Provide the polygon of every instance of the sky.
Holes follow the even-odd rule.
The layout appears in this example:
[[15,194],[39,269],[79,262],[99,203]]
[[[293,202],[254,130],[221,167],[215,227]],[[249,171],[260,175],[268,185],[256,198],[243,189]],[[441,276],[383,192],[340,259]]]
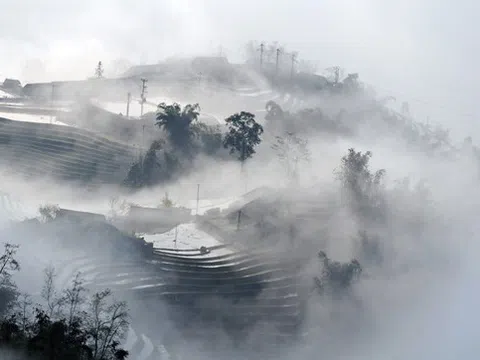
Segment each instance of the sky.
[[16,1],[0,0],[0,77],[17,77],[23,82],[68,79],[82,79],[93,74],[96,62],[103,60],[107,72],[127,64],[153,63],[175,54],[213,54],[221,47],[233,62],[241,59],[245,42],[250,40],[265,41],[279,41],[290,49],[299,51],[299,57],[315,62],[319,70],[338,64],[348,72],[358,72],[364,81],[374,86],[379,94],[396,96],[398,105],[407,100],[413,112],[422,119],[441,123],[461,137],[466,131],[474,138],[480,127],[474,120],[480,115],[475,105],[476,95],[480,91],[479,73],[474,70],[480,59],[479,25],[475,18],[480,9],[480,4],[475,0],[462,0],[455,2],[440,0],[405,0],[401,1],[369,0],[204,0],[70,0]]

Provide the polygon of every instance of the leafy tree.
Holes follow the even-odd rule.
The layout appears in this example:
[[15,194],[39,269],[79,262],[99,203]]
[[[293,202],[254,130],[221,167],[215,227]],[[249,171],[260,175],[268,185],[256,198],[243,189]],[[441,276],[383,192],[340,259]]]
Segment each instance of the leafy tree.
[[[134,163],[131,167],[124,182],[124,185],[130,188],[137,189],[146,186],[151,186],[156,184],[159,182],[169,180],[176,171],[181,167],[178,159],[172,152],[167,150],[163,141],[158,140],[153,142],[143,158],[142,156],[136,163]],[[161,150],[162,151],[163,159],[156,154]]]
[[99,61],[95,70],[95,77],[101,79],[99,78],[103,78],[104,71],[102,62],[100,61]]
[[48,205],[44,205],[39,208],[39,211],[42,221],[46,222],[53,221],[59,213],[60,209],[58,205],[46,204]]
[[260,144],[263,131],[263,127],[255,121],[255,116],[251,113],[242,111],[242,112],[232,115],[225,120],[228,127],[228,131],[224,138],[223,142],[224,148],[229,149],[231,154],[238,153],[238,158],[243,164],[245,160],[252,157],[255,152],[255,147]]
[[385,170],[383,169],[373,172],[369,169],[369,162],[372,155],[370,151],[364,153],[355,151],[355,149],[350,148],[347,155],[342,157],[340,169],[335,170],[336,178],[341,182],[343,193],[347,201],[349,202],[356,214],[364,218],[377,219],[385,217],[385,200],[383,192],[383,179],[385,175]]
[[170,208],[174,206],[174,204],[172,200],[169,197],[168,193],[165,193],[165,195],[163,199],[162,198],[162,203],[163,207],[168,208]]
[[197,121],[200,114],[200,106],[197,104],[188,104],[182,108],[177,102],[169,105],[163,102],[158,105],[158,110],[156,116],[156,125],[165,130],[169,135],[171,141],[175,146],[180,147],[189,148],[191,143],[192,137],[194,134],[191,125]]

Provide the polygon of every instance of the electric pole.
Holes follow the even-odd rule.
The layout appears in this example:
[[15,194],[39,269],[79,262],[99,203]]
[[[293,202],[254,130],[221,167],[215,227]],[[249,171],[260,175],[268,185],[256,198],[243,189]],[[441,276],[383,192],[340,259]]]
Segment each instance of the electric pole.
[[142,127],[142,156],[143,158],[143,153],[145,149],[145,126],[147,125],[143,124]]
[[50,124],[52,124],[53,120],[53,114],[54,102],[54,98],[55,84],[53,81],[51,85],[52,86],[51,95],[51,105],[50,120]]
[[199,208],[199,198],[200,188],[200,184],[197,184],[197,190],[196,207],[196,216],[198,216]]
[[129,116],[129,111],[131,98],[131,94],[132,93],[128,92],[127,97],[126,115],[127,119]]
[[296,53],[292,53],[291,58],[291,80],[293,79],[294,71],[294,65],[296,61],[297,54]]
[[278,76],[279,64],[279,59],[281,51],[281,49],[279,48],[277,48],[276,53],[276,76]]
[[264,48],[265,47],[264,43],[261,43],[260,46],[260,68],[264,67],[263,66],[263,62]]
[[141,79],[142,83],[141,98],[140,102],[141,106],[141,112],[140,116],[143,116],[143,110],[144,104],[146,101],[145,95],[146,93],[147,87],[146,82],[147,84],[148,80],[144,78]]

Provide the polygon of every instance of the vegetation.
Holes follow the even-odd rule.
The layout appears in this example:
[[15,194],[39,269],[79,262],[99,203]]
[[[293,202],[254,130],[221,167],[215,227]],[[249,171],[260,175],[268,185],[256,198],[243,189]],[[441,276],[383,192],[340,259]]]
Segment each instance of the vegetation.
[[263,131],[263,127],[255,121],[255,116],[251,113],[242,111],[229,117],[225,120],[228,127],[228,131],[224,138],[223,143],[224,147],[229,150],[231,154],[237,154],[239,159],[243,164],[247,159],[252,157],[255,152],[255,147],[260,144]]
[[182,108],[177,102],[170,105],[161,102],[158,106],[158,111],[156,117],[156,125],[166,131],[169,135],[169,139],[176,148],[181,149],[191,149],[191,143],[194,133],[192,125],[197,122],[200,114],[200,106],[197,104],[188,104]]
[[48,204],[46,205],[40,206],[39,211],[42,221],[46,222],[54,220],[58,214],[60,210],[59,205]]
[[341,167],[335,171],[336,178],[339,180],[342,186],[342,193],[354,212],[359,216],[373,218],[377,219],[385,214],[386,206],[385,202],[383,182],[385,174],[385,170],[381,169],[373,172],[369,169],[369,163],[372,153],[368,151],[364,153],[355,151],[355,149],[350,148],[347,155],[341,158]]
[[0,258],[0,273],[2,280],[0,287],[0,351],[10,350],[19,356],[35,359],[62,360],[66,359],[79,360],[119,360],[128,358],[128,352],[120,347],[120,343],[124,338],[129,322],[128,313],[126,303],[114,300],[109,289],[89,296],[79,273],[74,279],[70,287],[59,292],[55,288],[55,271],[52,267],[45,270],[45,282],[41,293],[44,305],[34,304],[30,297],[25,294],[19,295],[16,286],[11,280],[13,273],[20,270],[19,263],[14,259],[18,246],[10,244],[5,244],[3,254]]
[[342,263],[330,260],[324,251],[320,251],[318,256],[322,264],[322,271],[320,276],[315,276],[314,281],[315,287],[319,294],[323,295],[327,294],[337,296],[343,294],[345,290],[349,289],[354,282],[358,281],[362,272],[362,268],[359,262],[355,259],[354,259],[347,263]]
[[174,206],[174,205],[173,201],[169,198],[168,193],[165,193],[165,195],[163,199],[162,198],[162,203],[163,207],[170,208]]
[[95,70],[95,77],[99,79],[103,78],[104,76],[103,77],[104,72],[103,65],[101,61],[99,61]]
[[293,181],[297,179],[298,169],[298,164],[301,162],[309,163],[311,156],[308,146],[308,141],[301,138],[292,133],[288,132],[283,136],[276,136],[276,142],[272,146],[278,157],[283,163],[285,167],[287,177]]

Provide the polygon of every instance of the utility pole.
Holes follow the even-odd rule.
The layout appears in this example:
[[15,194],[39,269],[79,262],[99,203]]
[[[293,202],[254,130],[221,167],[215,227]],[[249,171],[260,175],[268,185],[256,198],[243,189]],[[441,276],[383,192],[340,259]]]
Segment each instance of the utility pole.
[[240,210],[238,211],[237,220],[237,232],[240,228],[241,218],[242,211]]
[[197,184],[197,191],[196,206],[196,216],[198,216],[199,210],[199,198],[200,184]]
[[141,155],[143,158],[143,154],[145,147],[145,139],[144,141],[145,135],[145,124],[143,124],[142,127],[142,155]]
[[263,62],[264,50],[265,46],[264,43],[261,43],[260,46],[260,68],[264,67],[263,66]]
[[175,228],[175,235],[174,242],[175,248],[177,247],[177,243],[178,229],[178,225],[176,225]]
[[52,124],[53,120],[53,114],[54,102],[54,98],[55,84],[53,81],[51,85],[52,86],[51,93],[51,101],[50,118],[50,124]]
[[276,76],[278,76],[279,64],[279,59],[281,51],[281,49],[279,48],[277,48],[276,53]]
[[294,70],[294,65],[296,61],[297,54],[296,53],[292,53],[291,58],[291,80],[293,80]]
[[127,100],[126,115],[127,119],[129,117],[129,113],[131,98],[131,94],[129,91],[127,95]]
[[141,115],[139,116],[143,116],[143,110],[144,104],[146,101],[145,95],[146,93],[147,87],[146,82],[147,84],[148,80],[144,78],[141,79],[142,83],[141,98],[140,102],[141,106]]

